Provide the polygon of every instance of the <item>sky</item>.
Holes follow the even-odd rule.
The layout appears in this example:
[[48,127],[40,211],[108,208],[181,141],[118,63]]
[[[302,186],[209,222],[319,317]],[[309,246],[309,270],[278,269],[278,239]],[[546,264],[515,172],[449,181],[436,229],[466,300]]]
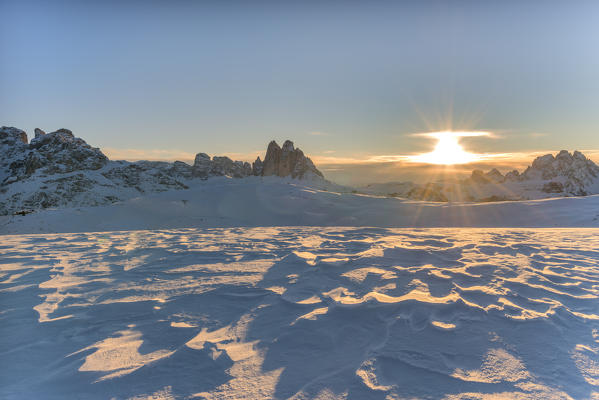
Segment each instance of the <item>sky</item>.
[[49,131],[66,127],[113,158],[190,160],[199,152],[248,160],[264,154],[268,141],[291,139],[323,169],[326,175],[344,183],[403,180],[415,169],[402,163],[374,162],[382,156],[408,155],[432,150],[435,142],[417,133],[450,129],[489,131],[493,136],[462,138],[461,145],[475,152],[513,154],[501,166],[525,165],[530,155],[564,149],[599,150],[599,2],[593,1],[325,1],[97,1],[0,1],[0,46],[3,56],[0,65],[0,125],[17,126],[31,134],[36,127]]

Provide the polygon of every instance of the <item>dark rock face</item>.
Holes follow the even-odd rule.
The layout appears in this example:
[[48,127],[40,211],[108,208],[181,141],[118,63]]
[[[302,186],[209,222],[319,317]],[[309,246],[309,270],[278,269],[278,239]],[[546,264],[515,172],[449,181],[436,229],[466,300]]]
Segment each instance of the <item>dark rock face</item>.
[[313,163],[299,148],[295,150],[293,142],[288,140],[284,142],[282,149],[274,140],[269,143],[264,161],[262,165],[262,175],[267,176],[274,175],[282,177],[290,176],[293,178],[303,179],[309,176],[315,176],[323,178],[323,174],[315,167]]
[[261,176],[263,172],[263,164],[259,156],[257,158],[252,164],[252,174],[255,176]]
[[204,153],[198,153],[195,158],[194,163],[192,169],[192,176],[197,177],[204,179],[208,178],[210,174],[212,166],[211,157]]
[[269,143],[263,164],[262,165],[262,176],[278,175],[278,169],[280,162],[282,150],[278,144],[274,140]]

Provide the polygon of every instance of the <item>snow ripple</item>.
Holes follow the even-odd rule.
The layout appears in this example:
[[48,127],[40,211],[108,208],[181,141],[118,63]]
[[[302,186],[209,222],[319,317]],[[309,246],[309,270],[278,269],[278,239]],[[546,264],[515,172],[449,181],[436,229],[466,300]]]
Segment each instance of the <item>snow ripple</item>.
[[599,230],[587,229],[450,229],[292,228],[181,229],[177,230],[4,236],[0,249],[0,338],[0,398],[29,398],[291,398],[570,399],[599,398]]

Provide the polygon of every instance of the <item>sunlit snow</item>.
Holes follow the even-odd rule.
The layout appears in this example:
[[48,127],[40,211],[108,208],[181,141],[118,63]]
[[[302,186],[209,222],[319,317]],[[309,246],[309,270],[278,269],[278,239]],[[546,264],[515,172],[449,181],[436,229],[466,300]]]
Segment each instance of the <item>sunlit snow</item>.
[[599,395],[599,229],[456,229],[310,228],[277,228],[185,229],[172,230],[2,236],[0,282],[1,305],[0,398],[62,399],[67,398],[196,398],[219,399],[241,398],[400,399],[410,398],[451,399],[589,399]]

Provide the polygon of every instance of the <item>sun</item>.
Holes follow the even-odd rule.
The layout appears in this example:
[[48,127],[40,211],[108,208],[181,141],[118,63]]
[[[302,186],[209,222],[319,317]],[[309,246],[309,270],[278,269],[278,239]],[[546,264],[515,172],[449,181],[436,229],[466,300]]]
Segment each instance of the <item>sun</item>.
[[490,136],[490,132],[474,131],[441,131],[439,132],[434,132],[415,134],[417,136],[424,136],[437,139],[437,142],[432,152],[424,153],[409,157],[409,161],[422,163],[442,165],[448,165],[465,164],[481,160],[485,157],[480,154],[472,153],[465,150],[459,142],[459,138],[463,137],[484,136]]

